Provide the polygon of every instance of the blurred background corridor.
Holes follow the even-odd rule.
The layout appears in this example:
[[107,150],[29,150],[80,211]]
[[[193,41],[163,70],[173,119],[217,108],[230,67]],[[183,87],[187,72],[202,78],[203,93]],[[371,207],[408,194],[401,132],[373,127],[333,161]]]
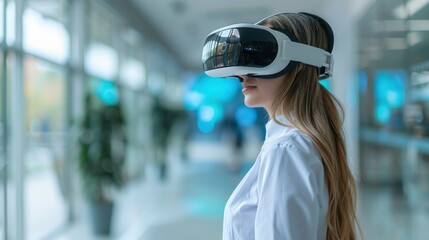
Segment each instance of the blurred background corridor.
[[261,109],[252,109],[244,106],[240,83],[235,79],[219,79],[208,77],[202,72],[201,53],[205,38],[212,30],[235,23],[253,23],[269,15],[280,12],[310,12],[320,15],[331,24],[336,38],[333,52],[335,63],[333,78],[319,82],[339,99],[345,110],[344,129],[346,133],[350,165],[358,183],[358,213],[364,240],[429,240],[429,0],[216,0],[0,0],[0,239],[9,240],[212,240],[221,239],[223,210],[228,197],[255,160],[265,136],[266,113]]

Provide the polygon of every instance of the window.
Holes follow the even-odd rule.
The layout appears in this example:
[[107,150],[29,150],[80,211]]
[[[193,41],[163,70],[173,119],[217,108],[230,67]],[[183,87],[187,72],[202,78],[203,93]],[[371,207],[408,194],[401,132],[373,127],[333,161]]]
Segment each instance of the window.
[[15,42],[15,31],[16,27],[15,22],[15,9],[16,9],[14,0],[5,0],[7,1],[6,14],[6,41],[9,46],[12,46]]
[[41,57],[63,64],[68,60],[70,41],[70,35],[66,27],[67,23],[67,11],[68,5],[66,0],[49,0],[45,1],[35,0],[28,0],[23,15],[23,47],[24,51],[28,52]]
[[107,80],[112,80],[116,79],[118,71],[118,56],[117,51],[110,46],[106,45],[107,44],[92,42],[88,47],[85,56],[85,67],[86,71],[89,75],[96,76],[103,78]]
[[146,69],[144,64],[142,60],[143,58],[142,39],[139,33],[132,29],[129,28],[124,30],[121,36],[122,43],[124,52],[121,63],[120,70],[120,80],[124,85],[126,87],[132,90],[139,90],[144,88],[146,84]]
[[119,56],[117,48],[118,44],[118,36],[119,22],[110,12],[98,5],[92,4],[89,19],[89,27],[88,31],[89,35],[89,40],[85,54],[85,70],[90,75],[103,78],[103,79],[112,81],[118,79],[119,69]]
[[24,161],[25,183],[24,195],[26,200],[24,202],[26,222],[26,231],[30,239],[40,239],[60,227],[66,222],[67,216],[67,206],[63,193],[66,192],[64,188],[64,169],[66,146],[65,142],[66,112],[66,87],[65,72],[63,68],[31,57],[24,58],[24,88],[26,117],[25,121],[27,140],[27,147]]
[[0,42],[3,42],[4,36],[4,0],[0,0]]

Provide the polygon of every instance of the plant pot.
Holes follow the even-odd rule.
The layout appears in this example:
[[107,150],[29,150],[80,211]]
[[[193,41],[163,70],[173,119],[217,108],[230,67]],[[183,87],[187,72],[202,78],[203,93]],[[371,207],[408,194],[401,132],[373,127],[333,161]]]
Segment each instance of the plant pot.
[[111,232],[111,227],[113,208],[113,202],[99,201],[100,202],[92,201],[89,205],[90,219],[91,221],[94,234],[98,235],[109,236]]

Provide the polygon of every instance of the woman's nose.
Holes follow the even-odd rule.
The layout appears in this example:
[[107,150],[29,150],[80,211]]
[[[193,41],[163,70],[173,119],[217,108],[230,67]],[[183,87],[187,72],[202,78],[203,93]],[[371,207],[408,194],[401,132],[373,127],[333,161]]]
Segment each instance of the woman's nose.
[[245,82],[245,81],[247,78],[247,76],[243,75],[238,75],[237,78],[238,78],[240,82]]

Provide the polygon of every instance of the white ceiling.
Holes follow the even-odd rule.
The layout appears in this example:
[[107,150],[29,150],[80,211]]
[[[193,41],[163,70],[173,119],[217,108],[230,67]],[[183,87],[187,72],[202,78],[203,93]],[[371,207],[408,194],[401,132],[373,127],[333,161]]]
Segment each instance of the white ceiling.
[[196,70],[201,70],[201,52],[206,36],[213,30],[230,24],[239,23],[253,23],[269,15],[280,12],[296,12],[303,11],[315,13],[323,17],[331,4],[335,4],[342,1],[342,4],[350,0],[245,0],[132,0],[133,4],[139,8],[139,10],[149,22],[148,24],[158,30],[158,33],[175,53],[185,68]]

